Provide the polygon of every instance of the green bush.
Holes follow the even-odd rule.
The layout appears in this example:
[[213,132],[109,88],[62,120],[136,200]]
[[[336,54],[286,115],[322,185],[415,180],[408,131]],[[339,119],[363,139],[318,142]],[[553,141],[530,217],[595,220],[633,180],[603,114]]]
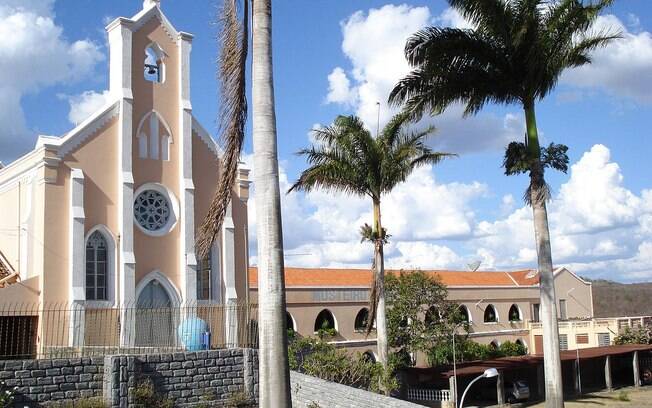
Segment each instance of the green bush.
[[156,393],[152,381],[148,378],[140,382],[135,388],[133,392],[134,400],[136,406],[143,407],[172,408],[174,404],[172,400],[163,397]]
[[225,402],[225,406],[229,408],[235,408],[248,407],[253,406],[254,401],[252,399],[247,393],[240,391],[242,392],[236,392],[231,394]]
[[302,338],[293,340],[288,349],[290,368],[297,371],[329,381],[375,392],[379,392],[381,387],[398,388],[392,373],[385,373],[381,365],[370,361],[362,354],[350,355],[345,351],[325,342],[320,339],[308,338]]
[[[456,338],[456,353],[455,357],[457,362],[462,362],[491,359],[495,358],[524,355],[527,354],[527,350],[523,345],[508,341],[504,342],[497,348],[490,345],[481,344],[470,340],[465,336],[458,335]],[[452,341],[449,341],[445,344],[441,343],[427,352],[429,364],[432,366],[452,364],[453,360]]]
[[99,397],[94,398],[84,398],[71,401],[62,402],[49,405],[50,408],[107,408],[106,403]]
[[636,328],[626,328],[625,331],[614,339],[614,344],[620,345],[627,344],[652,344],[652,327],[648,326],[644,326]]
[[17,387],[11,388],[7,387],[5,381],[0,381],[0,408],[7,408],[12,406],[14,399],[15,394]]

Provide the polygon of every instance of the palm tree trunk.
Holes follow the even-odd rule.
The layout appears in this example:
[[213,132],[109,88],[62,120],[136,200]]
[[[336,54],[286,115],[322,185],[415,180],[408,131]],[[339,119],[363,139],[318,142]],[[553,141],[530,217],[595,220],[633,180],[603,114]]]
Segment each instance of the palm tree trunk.
[[528,141],[528,150],[534,162],[530,171],[530,200],[533,211],[533,215],[540,282],[541,319],[543,327],[543,335],[546,408],[559,408],[564,406],[562,376],[555,292],[549,228],[546,204],[547,193],[543,169],[540,159],[540,149],[534,104],[532,103],[525,106],[526,121]]
[[254,175],[258,246],[259,336],[259,389],[260,407],[268,408],[291,407],[291,401],[287,346],[287,335],[285,313],[286,305],[285,296],[283,246],[277,150],[277,141],[273,81],[272,54],[272,29],[271,0],[252,0],[253,6],[253,69],[252,76]]
[[380,200],[374,200],[373,206],[374,214],[374,229],[376,239],[374,245],[374,261],[376,278],[376,294],[378,299],[376,313],[377,346],[379,359],[384,369],[388,369],[388,343],[386,313],[386,304],[384,288],[384,254],[383,250],[384,238],[382,235],[382,229],[380,205]]

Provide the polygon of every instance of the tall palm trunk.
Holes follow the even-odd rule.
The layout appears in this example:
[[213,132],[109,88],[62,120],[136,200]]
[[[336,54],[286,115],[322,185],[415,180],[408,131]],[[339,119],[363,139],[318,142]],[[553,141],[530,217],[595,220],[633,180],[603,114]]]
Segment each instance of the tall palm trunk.
[[283,246],[279,180],[278,169],[276,126],[273,81],[272,50],[272,29],[271,0],[253,0],[253,70],[252,77],[254,174],[258,246],[259,334],[259,387],[260,407],[269,408],[291,407],[291,401],[287,346],[287,334],[285,314],[286,303],[285,296]]
[[534,161],[530,173],[530,200],[533,211],[533,215],[540,282],[541,319],[543,327],[543,337],[546,408],[559,408],[564,406],[562,376],[559,343],[557,312],[554,283],[553,268],[546,201],[548,195],[544,177],[543,167],[540,161],[540,149],[534,104],[530,103],[525,105],[525,110],[529,152]]
[[384,241],[381,217],[380,200],[374,200],[373,204],[375,237],[374,250],[375,282],[374,282],[377,299],[376,317],[377,344],[379,360],[386,370],[388,366],[388,343],[386,313],[386,304],[384,286],[384,254],[383,249]]

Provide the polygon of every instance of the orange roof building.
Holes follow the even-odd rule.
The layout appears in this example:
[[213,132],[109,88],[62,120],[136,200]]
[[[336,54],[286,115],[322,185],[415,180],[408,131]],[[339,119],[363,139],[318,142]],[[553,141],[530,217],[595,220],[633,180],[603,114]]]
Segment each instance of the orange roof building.
[[[540,352],[539,338],[533,336],[529,327],[539,321],[539,274],[535,269],[509,271],[474,271],[424,270],[426,274],[440,279],[448,288],[449,299],[459,304],[470,324],[470,337],[479,343],[499,345],[505,341],[520,342],[533,353]],[[373,355],[375,348],[373,334],[367,337],[361,324],[368,310],[369,288],[372,282],[372,272],[368,269],[324,268],[306,268],[286,267],[285,274],[287,309],[287,326],[302,336],[312,336],[325,324],[337,330],[337,335],[331,340],[334,344]],[[560,319],[589,319],[593,317],[592,293],[591,284],[565,268],[559,268],[554,271],[558,306]],[[258,290],[258,276],[256,267],[250,267],[248,278],[251,302],[257,302]],[[386,273],[397,274],[401,270],[387,270]]]

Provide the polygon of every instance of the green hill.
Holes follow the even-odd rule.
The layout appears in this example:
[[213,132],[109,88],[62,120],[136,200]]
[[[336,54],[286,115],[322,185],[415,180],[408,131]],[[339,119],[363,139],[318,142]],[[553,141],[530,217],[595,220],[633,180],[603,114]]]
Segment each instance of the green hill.
[[625,284],[604,280],[592,280],[593,291],[594,317],[644,316],[652,314],[652,283],[643,283]]

